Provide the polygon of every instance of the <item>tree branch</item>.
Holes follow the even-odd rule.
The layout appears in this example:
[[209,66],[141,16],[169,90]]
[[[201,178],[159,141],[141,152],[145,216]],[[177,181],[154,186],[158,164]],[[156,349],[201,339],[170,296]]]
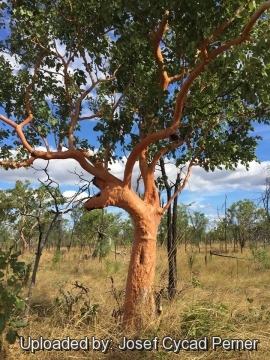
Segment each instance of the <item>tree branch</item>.
[[99,111],[95,114],[90,115],[88,116],[80,117],[79,116],[78,121],[89,120],[96,118],[100,118],[101,117],[103,112],[102,111],[101,109],[100,111]]
[[164,184],[167,191],[171,191],[171,187],[166,176],[165,162],[164,161],[163,157],[160,157],[159,161],[161,170],[161,173],[164,179]]
[[[33,118],[33,116],[31,113],[26,120],[20,124],[17,124],[13,121],[9,119],[2,115],[0,115],[0,118],[1,120],[9,125],[14,128],[18,136],[21,141],[23,146],[31,153],[34,151],[34,148],[32,148],[26,139],[23,133],[22,128],[22,124],[26,124],[25,125],[30,122]],[[15,163],[12,163],[12,168],[14,164]]]
[[30,124],[31,126],[42,139],[46,148],[47,152],[50,151],[49,145],[46,138],[45,137],[41,132],[37,130],[37,129],[34,125],[33,123]]
[[65,151],[49,152],[38,150],[33,150],[31,154],[33,156],[27,160],[22,162],[10,161],[0,161],[0,165],[9,167],[15,169],[15,168],[26,167],[30,165],[37,159],[41,159],[49,161],[49,160],[64,159],[74,159],[80,164],[83,169],[92,175],[98,177],[104,181],[108,181],[121,187],[123,184],[122,180],[119,179],[113,175],[109,173],[107,169],[91,165],[87,159],[90,157],[90,154],[80,150],[74,149]]
[[15,169],[23,167],[27,167],[31,165],[36,159],[36,157],[32,157],[27,160],[19,162],[11,161],[4,161],[0,160],[0,165],[3,166],[9,167],[11,169]]
[[244,28],[242,33],[239,37],[224,44],[219,47],[211,52],[208,57],[209,59],[213,59],[223,52],[229,49],[230,47],[242,44],[243,42],[247,40],[251,40],[248,36],[253,27],[255,23],[266,10],[270,8],[270,1],[268,0],[258,8],[258,10],[253,14],[248,22]]
[[139,166],[143,181],[145,182],[146,179],[148,174],[148,170],[147,153],[147,149],[145,149],[140,153],[139,160]]
[[160,42],[167,29],[167,16],[169,15],[169,11],[167,9],[157,29],[153,34],[152,43],[153,41],[153,51],[159,68],[161,88],[164,90],[166,90],[169,84],[169,78],[166,71],[164,69],[164,61],[163,56],[161,52],[160,46]]
[[162,157],[163,156],[168,152],[181,146],[185,141],[186,140],[181,140],[181,141],[170,144],[170,145],[163,148],[156,153],[150,165],[149,164],[149,169],[153,172],[158,162]]
[[133,79],[133,75],[132,75],[126,87],[117,101],[114,105],[111,110],[111,115],[113,115],[114,111],[117,109],[120,104],[121,100],[125,97],[131,84],[132,84]]
[[[235,19],[245,8],[245,6],[240,6],[235,12],[232,18],[223,22],[208,38],[204,39],[202,43],[200,44],[199,49],[201,52],[204,58],[207,58],[208,55],[206,53],[206,46],[215,38],[222,33],[222,32],[228,25],[232,23]],[[246,2],[248,3],[247,4],[251,2],[251,0],[250,0]]]
[[[187,173],[183,181],[182,185],[180,185],[176,192],[173,195],[169,200],[165,207],[163,209],[163,213],[168,209],[173,201],[180,193],[185,187],[188,180],[191,174],[192,167],[197,164],[193,162],[195,162],[197,157],[204,151],[204,144],[202,144],[200,148],[194,155],[191,159],[189,164]],[[209,125],[209,126],[205,131],[203,135],[204,140],[205,139],[210,130],[220,121],[220,119],[216,119],[214,123]]]
[[191,174],[192,166],[193,166],[192,162],[190,162],[187,173],[183,181],[182,185],[180,185],[178,189],[174,193],[169,200],[165,206],[165,207],[162,208],[162,213],[164,214],[170,206],[175,198],[178,196],[185,187],[187,182],[188,181]]

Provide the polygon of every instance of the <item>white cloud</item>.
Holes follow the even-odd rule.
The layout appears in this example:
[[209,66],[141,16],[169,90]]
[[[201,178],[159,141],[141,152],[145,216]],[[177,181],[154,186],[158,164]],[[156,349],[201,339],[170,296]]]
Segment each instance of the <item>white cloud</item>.
[[[203,169],[199,167],[193,167],[190,178],[186,187],[191,192],[219,192],[225,189],[230,190],[243,189],[248,191],[256,189],[261,191],[264,187],[266,175],[263,170],[270,165],[270,161],[264,161],[260,164],[254,161],[250,163],[249,171],[247,171],[244,165],[239,164],[235,171],[225,170],[217,170],[213,172],[207,172]],[[169,180],[174,182],[176,178],[177,170],[173,164],[167,164],[165,167]]]
[[13,74],[17,74],[19,70],[23,68],[23,65],[20,65],[16,59],[16,56],[19,56],[17,55],[12,55],[5,53],[2,52],[1,54],[4,58],[7,62],[8,61],[11,66],[11,67],[13,70]]
[[250,168],[248,172],[244,166],[240,164],[235,171],[225,170],[217,170],[214,172],[207,172],[200,168],[193,168],[189,183],[189,188],[191,192],[202,192],[200,191],[219,192],[225,189],[230,190],[242,189],[248,191],[259,190],[263,190],[265,183],[265,174],[263,171],[268,164],[269,167],[269,162],[264,161],[260,164],[254,161],[250,163]]
[[[266,173],[263,171],[270,162],[265,161],[260,164],[253,161],[250,164],[250,169],[248,172],[243,165],[239,165],[235,171],[223,170],[217,170],[214,172],[207,172],[198,167],[193,167],[190,179],[186,187],[186,192],[198,194],[204,194],[208,193],[209,195],[223,193],[225,189],[228,191],[242,190],[249,191],[262,191],[265,186],[265,179]],[[52,179],[56,181],[61,185],[75,185],[79,183],[79,178],[76,173],[81,174],[86,181],[91,181],[93,176],[81,169],[80,164],[73,159],[67,159],[63,160],[53,160],[49,162],[48,171]],[[46,166],[47,162],[38,158],[34,163],[34,168],[27,169],[23,168],[6,171],[0,168],[0,177],[3,181],[10,182],[14,182],[19,179],[23,180],[28,179],[33,183],[38,183],[38,179],[44,181],[47,177],[45,173],[41,170]],[[112,174],[123,180],[126,159],[122,159],[125,161],[119,161],[110,166]],[[173,164],[167,164],[166,167],[168,178],[173,182],[175,182],[177,170]],[[136,163],[134,169],[132,179],[132,187],[136,188],[139,171],[138,163]],[[157,170],[156,177],[160,174]]]
[[[80,166],[75,160],[71,159],[66,159],[64,160],[55,160],[51,161],[48,167],[48,171],[51,178],[60,184],[73,185],[77,184],[79,180],[78,176],[70,172],[78,171],[80,174]],[[37,159],[34,163],[34,168],[30,168],[27,169],[23,168],[11,170],[6,171],[6,170],[0,168],[0,177],[2,181],[13,182],[17,180],[22,180],[27,179],[34,183],[38,183],[38,178],[42,181],[46,180],[47,176],[42,169],[47,165],[47,161]],[[86,179],[91,181],[92,177],[91,174],[86,174]]]
[[73,190],[67,190],[63,192],[63,196],[67,198],[67,200],[72,200],[74,202],[85,200],[88,196],[89,195],[85,192],[79,193],[81,194],[76,195],[77,192]]

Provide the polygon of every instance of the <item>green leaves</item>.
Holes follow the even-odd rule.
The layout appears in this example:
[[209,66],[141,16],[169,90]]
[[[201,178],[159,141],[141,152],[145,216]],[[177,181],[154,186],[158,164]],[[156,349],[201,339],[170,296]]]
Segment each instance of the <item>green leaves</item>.
[[23,299],[19,296],[22,286],[21,282],[20,277],[21,272],[25,269],[26,265],[24,262],[17,261],[20,254],[19,252],[14,253],[11,248],[10,250],[5,252],[0,249],[0,260],[1,268],[6,272],[0,271],[0,337],[3,333],[7,329],[5,337],[6,341],[10,344],[14,344],[17,336],[15,316],[15,311],[23,311],[25,306]]
[[0,257],[0,269],[6,269],[7,263],[5,257],[1,256]]
[[[0,225],[0,234],[4,243],[4,240],[6,244],[13,243],[14,239],[14,232],[25,248],[28,246],[28,242],[30,242],[37,238],[39,233],[37,219],[38,217],[40,225],[44,232],[49,227],[53,215],[50,211],[54,203],[53,195],[57,201],[59,206],[65,204],[66,200],[62,195],[57,187],[51,187],[51,195],[43,184],[38,188],[32,188],[29,181],[22,182],[18,180],[13,188],[0,191],[0,218],[4,224],[8,226]],[[17,261],[17,254],[13,254],[10,259],[10,266],[14,273],[20,273],[24,268],[24,263]],[[6,256],[2,258],[0,252],[0,270],[5,269],[7,260]],[[11,232],[13,233],[11,237]]]
[[6,340],[7,340],[9,344],[14,344],[16,341],[17,335],[18,337],[17,331],[11,328],[10,328],[7,333],[6,336]]
[[256,9],[256,1],[252,0],[254,1],[249,2],[249,4],[248,5],[250,10],[252,10]]
[[[92,124],[84,122],[82,134],[80,125],[76,125],[73,132],[74,146],[86,149],[97,148],[102,159],[109,145],[112,149],[109,161],[113,162],[131,152],[141,139],[151,133],[155,133],[172,125],[179,92],[195,76],[183,98],[183,109],[177,131],[184,140],[180,150],[174,148],[167,137],[155,142],[148,147],[148,164],[160,149],[167,147],[169,157],[174,159],[176,167],[194,161],[208,171],[223,167],[233,170],[241,160],[246,165],[256,158],[255,150],[259,139],[251,134],[250,122],[269,123],[270,83],[270,57],[268,33],[269,28],[267,11],[255,22],[248,41],[228,47],[232,40],[237,39],[261,3],[256,2],[214,1],[167,1],[136,3],[119,0],[111,2],[103,1],[87,1],[82,8],[76,1],[59,1],[52,6],[47,1],[31,2],[24,1],[18,6],[10,0],[2,6],[1,19],[10,25],[10,33],[1,41],[0,68],[1,83],[0,102],[6,113],[18,123],[26,119],[26,97],[28,96],[34,117],[33,126],[24,127],[24,133],[31,146],[42,145],[41,136],[45,136],[50,143],[53,139],[65,144],[69,135],[71,115],[77,119],[95,118],[94,134]],[[3,127],[0,131],[0,158],[7,159],[23,160],[27,153],[22,147],[13,155],[19,141],[14,140],[14,148],[7,140],[12,134]],[[160,40],[158,54],[152,38],[163,20],[167,22],[167,28]],[[160,88],[161,77],[166,73],[174,82],[164,91]],[[223,31],[219,31],[225,20],[229,20]],[[217,57],[209,56],[219,50]],[[84,138],[84,133],[89,134],[89,139]],[[163,19],[166,9],[169,14]],[[12,60],[6,58],[8,53]]]

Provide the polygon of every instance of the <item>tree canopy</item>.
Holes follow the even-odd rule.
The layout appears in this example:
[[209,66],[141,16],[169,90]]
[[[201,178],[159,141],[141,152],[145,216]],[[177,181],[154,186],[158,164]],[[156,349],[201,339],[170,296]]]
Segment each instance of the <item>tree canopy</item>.
[[[0,103],[4,111],[1,116],[1,165],[9,167],[29,166],[37,159],[75,158],[85,170],[102,179],[117,181],[107,171],[108,163],[123,157],[128,157],[124,178],[124,184],[130,183],[132,171],[136,160],[140,159],[140,168],[146,189],[145,177],[149,172],[153,172],[158,159],[165,154],[174,158],[177,166],[188,164],[187,174],[193,165],[212,170],[223,165],[227,168],[234,169],[240,161],[247,166],[254,159],[258,136],[252,134],[254,121],[268,123],[269,107],[269,77],[270,73],[268,43],[269,20],[266,11],[270,6],[269,1],[210,1],[196,1],[197,3],[172,1],[129,3],[122,1],[109,2],[105,1],[95,2],[89,1],[82,7],[76,1],[7,1],[1,4],[2,30],[0,66],[1,75]],[[79,132],[82,127],[92,133]]]
[[[150,323],[154,310],[152,286],[154,275],[156,237],[159,221],[174,199],[186,185],[193,166],[201,166],[207,171],[218,168],[235,169],[240,162],[246,166],[256,158],[255,151],[259,138],[253,131],[255,122],[269,124],[270,96],[269,11],[270,1],[200,0],[194,2],[173,0],[128,2],[124,0],[108,1],[86,1],[82,4],[74,0],[17,0],[1,2],[1,24],[2,30],[0,64],[1,85],[0,90],[1,121],[0,140],[0,165],[8,169],[31,165],[38,159],[50,160],[71,158],[76,160],[85,171],[93,175],[93,184],[101,191],[83,204],[86,209],[91,210],[111,205],[126,209],[134,223],[134,240],[127,283],[123,323],[144,328],[143,322]],[[181,184],[164,206],[160,206],[156,166],[163,156],[169,156],[182,171]],[[143,197],[138,196],[132,187],[132,175],[137,161],[143,186]],[[120,160],[125,162],[124,174],[119,178],[111,173],[111,164]]]

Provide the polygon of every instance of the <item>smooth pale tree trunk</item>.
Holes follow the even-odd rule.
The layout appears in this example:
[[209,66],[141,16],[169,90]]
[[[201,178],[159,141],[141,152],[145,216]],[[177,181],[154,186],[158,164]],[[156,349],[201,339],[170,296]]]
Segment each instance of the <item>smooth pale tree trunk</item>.
[[125,327],[136,329],[136,330],[145,329],[148,324],[155,320],[156,315],[155,298],[154,299],[153,285],[156,262],[156,255],[157,233],[160,220],[160,216],[150,215],[146,213],[145,215],[145,219],[134,218],[134,239],[128,273],[126,288],[126,295],[124,307],[124,312],[123,323]]
[[22,241],[22,254],[26,254],[24,253],[28,250],[28,246],[29,247],[27,242],[22,231],[20,231],[19,234]]

